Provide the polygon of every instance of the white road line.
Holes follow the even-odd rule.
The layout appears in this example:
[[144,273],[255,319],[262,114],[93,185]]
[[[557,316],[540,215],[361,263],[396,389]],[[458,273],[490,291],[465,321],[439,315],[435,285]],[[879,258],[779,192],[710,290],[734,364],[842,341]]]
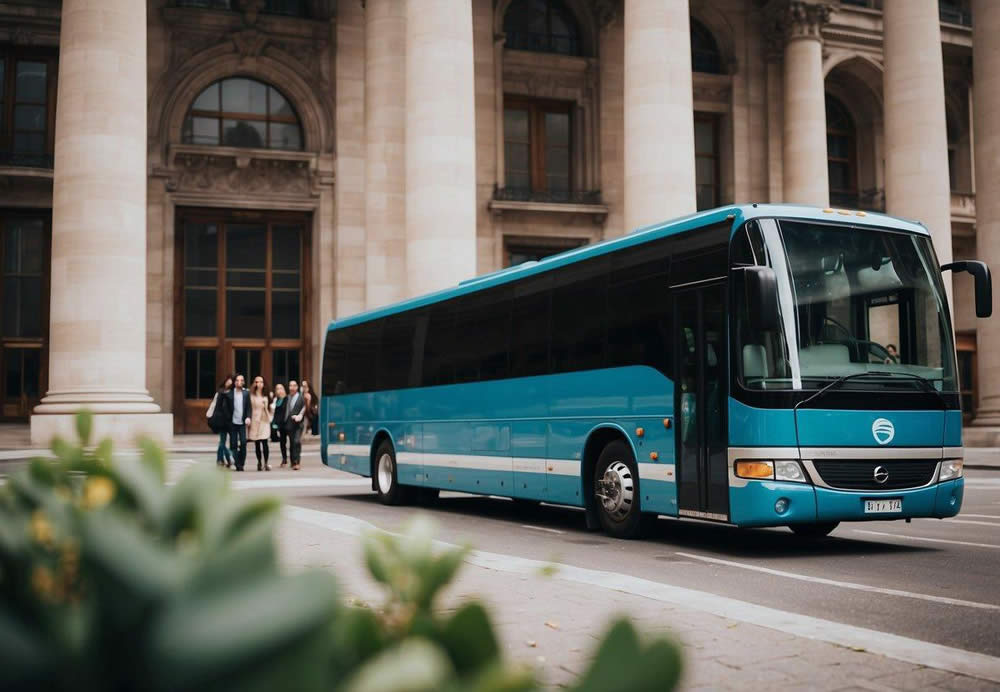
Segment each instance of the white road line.
[[280,478],[253,480],[236,480],[232,482],[232,487],[236,489],[279,488],[291,488],[308,487],[312,488],[333,487],[370,487],[371,481],[365,478],[351,479],[327,479],[306,477],[304,478]]
[[562,535],[566,532],[559,530],[545,527],[541,527],[532,525],[521,525],[522,528],[545,532]]
[[678,551],[676,554],[704,562],[732,567],[798,580],[831,586],[875,593],[916,599],[945,604],[988,610],[1000,610],[1000,605],[962,600],[940,596],[917,593],[903,590],[892,589],[830,579],[795,573],[748,564]]
[[943,539],[908,535],[857,529],[852,529],[856,533],[874,535],[901,539],[905,540],[922,541],[977,547],[991,549],[1000,549],[1000,545]]
[[983,518],[995,519],[1000,521],[1000,515],[994,515],[978,514],[968,513],[962,512],[960,516],[964,517]]
[[[465,560],[470,564],[486,569],[529,576],[544,568],[556,568],[553,578],[626,593],[677,606],[709,613],[725,619],[756,625],[806,638],[858,649],[927,667],[936,668],[1000,683],[1000,658],[996,657],[773,608],[701,591],[671,585],[623,574],[552,563],[514,556],[473,550]],[[283,512],[288,519],[351,535],[357,535],[364,530],[378,530],[373,524],[350,516],[286,505]],[[456,546],[438,541],[438,546],[451,548]]]
[[[1000,528],[1000,524],[992,522],[949,518],[948,518],[943,521],[949,524],[965,524],[972,525],[991,526],[996,528]],[[931,518],[918,518],[927,521],[935,521],[941,523],[942,520]],[[962,515],[965,516],[973,516],[971,515]]]

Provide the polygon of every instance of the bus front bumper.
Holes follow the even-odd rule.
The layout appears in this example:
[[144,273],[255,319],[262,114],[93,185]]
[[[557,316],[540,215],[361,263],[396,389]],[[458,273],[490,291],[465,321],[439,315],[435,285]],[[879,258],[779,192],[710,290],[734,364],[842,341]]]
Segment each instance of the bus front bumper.
[[[739,526],[777,526],[799,523],[842,521],[880,521],[923,517],[944,518],[956,516],[961,508],[964,489],[964,477],[915,489],[890,492],[877,492],[834,490],[801,483],[773,481],[748,481],[740,487],[730,487],[730,521]],[[901,511],[889,513],[865,513],[865,500],[880,500],[900,499],[902,503]]]

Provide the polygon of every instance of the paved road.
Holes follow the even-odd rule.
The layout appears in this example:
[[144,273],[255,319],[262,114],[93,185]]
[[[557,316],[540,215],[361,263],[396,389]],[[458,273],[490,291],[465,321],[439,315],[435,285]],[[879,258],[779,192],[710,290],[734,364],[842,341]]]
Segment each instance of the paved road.
[[[813,542],[797,538],[786,529],[741,530],[710,524],[661,518],[643,541],[619,541],[585,530],[578,510],[544,505],[528,509],[507,500],[448,493],[426,508],[381,506],[364,479],[321,467],[316,454],[309,454],[302,473],[250,471],[233,477],[238,490],[283,495],[290,518],[278,540],[290,563],[331,565],[362,597],[368,594],[357,560],[343,555],[357,546],[354,535],[363,523],[393,531],[419,510],[437,520],[443,542],[474,545],[482,553],[471,564],[482,569],[466,579],[463,591],[484,593],[503,612],[516,612],[514,619],[499,623],[511,639],[532,638],[531,652],[562,662],[546,676],[558,682],[578,671],[598,618],[620,609],[677,632],[688,645],[696,665],[688,686],[754,688],[780,683],[790,688],[813,687],[826,676],[829,690],[871,681],[873,689],[997,689],[1000,673],[1000,470],[968,470],[963,511],[956,519],[842,524],[827,541]],[[566,582],[523,582],[534,561],[564,565]],[[542,625],[542,617],[562,618],[564,631],[555,634]],[[208,461],[173,458],[172,472]],[[765,663],[745,651],[775,649]],[[816,671],[818,664],[837,666],[836,673]],[[883,655],[857,654],[853,648]]]

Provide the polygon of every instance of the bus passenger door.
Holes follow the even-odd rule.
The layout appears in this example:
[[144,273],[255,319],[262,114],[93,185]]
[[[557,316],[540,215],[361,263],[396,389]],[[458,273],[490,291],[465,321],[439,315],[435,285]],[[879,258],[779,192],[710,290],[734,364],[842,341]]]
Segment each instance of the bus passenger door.
[[728,464],[726,447],[727,355],[725,340],[725,283],[718,282],[674,293],[676,361],[675,410],[679,426],[676,432],[678,500],[679,514],[717,520],[728,520]]

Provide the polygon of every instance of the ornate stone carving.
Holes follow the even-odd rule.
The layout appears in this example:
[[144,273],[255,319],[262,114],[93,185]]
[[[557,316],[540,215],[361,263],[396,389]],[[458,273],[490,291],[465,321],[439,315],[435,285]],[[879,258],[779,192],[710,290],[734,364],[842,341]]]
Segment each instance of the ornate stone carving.
[[782,55],[784,45],[789,41],[799,39],[807,39],[822,40],[821,35],[822,29],[829,21],[833,8],[831,4],[823,0],[771,0],[765,8],[765,37],[767,44],[767,53],[769,59]]
[[259,56],[262,52],[269,40],[267,36],[254,29],[249,29],[244,31],[233,34],[231,38],[236,50],[240,55],[242,59]]
[[249,152],[245,156],[228,154],[222,155],[191,153],[179,153],[174,161],[174,171],[168,186],[169,190],[193,193],[207,193],[215,195],[266,196],[310,196],[314,190],[309,161],[301,159],[273,159],[258,157]]
[[595,18],[599,27],[604,28],[614,22],[620,15],[620,4],[615,0],[591,0],[590,4]]

